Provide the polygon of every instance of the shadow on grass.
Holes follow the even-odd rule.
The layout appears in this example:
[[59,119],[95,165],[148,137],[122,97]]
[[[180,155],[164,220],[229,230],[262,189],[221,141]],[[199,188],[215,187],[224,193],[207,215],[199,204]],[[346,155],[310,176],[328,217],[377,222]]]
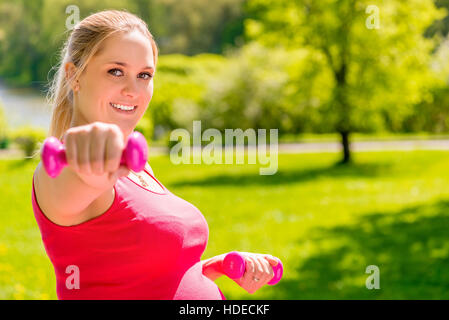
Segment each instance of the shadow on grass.
[[[312,230],[313,236],[307,239],[317,246],[316,254],[289,268],[296,268],[297,279],[285,279],[278,284],[273,292],[273,299],[449,299],[449,201],[441,201],[429,204],[407,208],[398,212],[375,213],[365,216],[353,226],[344,226],[327,229]],[[380,289],[367,290],[365,281],[371,274],[364,273],[368,265],[375,265],[379,267],[380,275]],[[333,249],[329,249],[329,244],[334,245]],[[306,243],[301,243],[299,247],[304,247]]]
[[326,167],[321,167],[289,170],[280,168],[276,174],[272,175],[259,175],[258,173],[244,174],[225,174],[213,176],[209,176],[206,178],[197,180],[184,180],[179,182],[171,183],[170,187],[193,186],[237,186],[260,185],[275,185],[286,184],[310,181],[319,178],[333,178],[356,177],[377,177],[390,174],[392,165],[389,163],[369,163],[367,164],[353,163],[344,165],[337,164]]

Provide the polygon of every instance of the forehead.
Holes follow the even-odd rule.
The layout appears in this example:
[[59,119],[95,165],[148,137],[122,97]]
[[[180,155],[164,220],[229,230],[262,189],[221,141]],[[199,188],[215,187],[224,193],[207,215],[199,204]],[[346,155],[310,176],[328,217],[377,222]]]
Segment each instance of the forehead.
[[135,30],[130,32],[115,34],[105,40],[96,54],[93,58],[96,62],[101,64],[113,61],[121,61],[135,67],[150,66],[154,67],[153,51],[152,48],[151,41],[139,31]]

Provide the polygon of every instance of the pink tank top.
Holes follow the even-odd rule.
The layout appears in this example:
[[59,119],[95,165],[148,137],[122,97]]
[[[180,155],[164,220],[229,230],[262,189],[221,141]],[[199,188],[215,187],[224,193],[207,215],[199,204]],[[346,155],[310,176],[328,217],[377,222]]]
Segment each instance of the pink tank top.
[[115,185],[115,198],[110,208],[101,215],[78,225],[66,227],[55,224],[44,215],[37,202],[34,190],[34,178],[32,190],[32,204],[35,217],[40,230],[45,249],[54,267],[56,278],[56,291],[59,299],[140,299],[157,300],[185,299],[198,300],[225,300],[224,295],[213,281],[203,275],[200,260],[208,242],[208,226],[204,217],[196,207],[168,191],[158,180],[145,170],[163,189],[164,193],[158,193],[148,190],[127,177],[120,178]]

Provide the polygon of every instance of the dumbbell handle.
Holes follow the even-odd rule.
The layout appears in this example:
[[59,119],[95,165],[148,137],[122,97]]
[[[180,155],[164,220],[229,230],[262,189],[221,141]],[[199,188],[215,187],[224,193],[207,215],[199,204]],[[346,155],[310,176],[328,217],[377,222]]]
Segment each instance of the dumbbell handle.
[[[148,147],[144,136],[135,130],[128,138],[127,144],[122,154],[120,164],[125,165],[130,169],[136,172],[143,170],[148,158]],[[44,168],[50,177],[54,178],[58,176],[64,167],[68,165],[64,146],[56,137],[49,137],[44,140],[42,151],[42,160]]]
[[[246,269],[246,262],[242,254],[236,251],[234,251],[227,254],[223,260],[222,266],[222,270],[225,275],[232,279],[237,279],[242,277]],[[281,279],[283,274],[283,266],[281,261],[277,257],[278,264],[272,267],[274,274],[273,278],[267,283],[270,285],[274,285],[278,283]]]

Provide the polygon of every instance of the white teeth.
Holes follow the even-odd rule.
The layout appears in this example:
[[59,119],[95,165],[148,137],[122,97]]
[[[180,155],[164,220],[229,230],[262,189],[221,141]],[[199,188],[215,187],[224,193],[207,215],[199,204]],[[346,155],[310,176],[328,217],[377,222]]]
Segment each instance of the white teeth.
[[111,103],[110,103],[113,107],[123,110],[129,111],[134,109],[136,107],[134,106],[127,106]]

